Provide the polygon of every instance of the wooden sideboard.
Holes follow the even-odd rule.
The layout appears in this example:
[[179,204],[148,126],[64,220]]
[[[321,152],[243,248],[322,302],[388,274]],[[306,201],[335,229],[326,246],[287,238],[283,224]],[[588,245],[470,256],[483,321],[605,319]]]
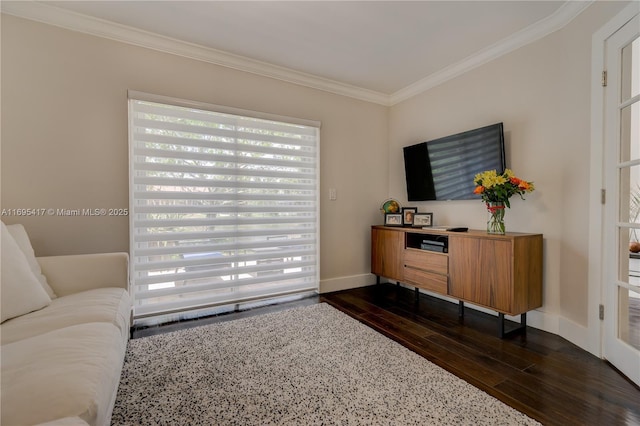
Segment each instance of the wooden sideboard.
[[373,226],[371,232],[371,272],[379,278],[383,277],[456,299],[460,301],[460,315],[464,315],[464,301],[496,311],[499,315],[499,334],[504,337],[504,315],[521,315],[521,326],[511,331],[520,331],[526,329],[526,312],[542,306],[542,278],[543,240],[541,234],[510,233],[503,235],[488,234],[484,231],[450,232],[440,229]]

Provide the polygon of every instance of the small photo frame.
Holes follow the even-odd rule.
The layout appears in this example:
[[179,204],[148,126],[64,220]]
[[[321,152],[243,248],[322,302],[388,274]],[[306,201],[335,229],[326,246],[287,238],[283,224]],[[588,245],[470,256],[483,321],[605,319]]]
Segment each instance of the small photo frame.
[[412,227],[429,227],[433,226],[433,213],[415,213],[414,215]]
[[402,214],[403,218],[402,220],[403,226],[412,226],[414,221],[414,216],[417,212],[417,207],[403,207],[402,210]]
[[403,215],[404,214],[398,213],[386,213],[385,216],[384,225],[387,226],[402,226],[403,222],[402,223]]

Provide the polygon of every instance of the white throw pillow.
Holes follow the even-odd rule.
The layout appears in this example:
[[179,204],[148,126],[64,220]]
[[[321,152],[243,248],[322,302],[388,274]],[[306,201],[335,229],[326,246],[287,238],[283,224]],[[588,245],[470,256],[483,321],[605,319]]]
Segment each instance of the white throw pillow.
[[1,223],[1,261],[0,294],[1,322],[42,308],[50,304],[51,300],[39,281],[33,273],[26,258],[4,223]]
[[18,246],[24,254],[29,264],[32,271],[43,287],[51,299],[53,299],[57,297],[55,293],[48,283],[46,278],[42,273],[41,268],[37,260],[28,235],[25,228],[22,224],[13,224],[11,225],[6,225]]

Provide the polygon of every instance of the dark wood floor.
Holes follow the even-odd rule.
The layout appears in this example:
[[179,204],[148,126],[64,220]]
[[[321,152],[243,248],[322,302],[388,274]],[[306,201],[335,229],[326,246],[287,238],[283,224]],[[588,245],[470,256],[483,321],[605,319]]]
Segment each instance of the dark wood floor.
[[416,299],[414,291],[395,285],[385,284],[321,295],[320,300],[330,304],[520,411],[546,425],[640,425],[640,389],[623,376],[609,364],[558,336],[529,327],[525,335],[517,335],[504,339],[497,337],[497,317],[466,308],[464,319],[458,318],[458,305],[422,294]]
[[526,336],[517,335],[504,339],[497,338],[497,317],[466,308],[464,319],[458,318],[458,305],[421,294],[416,298],[413,290],[389,284],[380,285],[324,294],[317,297],[230,314],[133,331],[133,338],[187,328],[192,326],[219,322],[317,303],[326,302],[504,402],[546,425],[640,425],[640,389],[630,382],[610,365],[558,336],[528,327]]

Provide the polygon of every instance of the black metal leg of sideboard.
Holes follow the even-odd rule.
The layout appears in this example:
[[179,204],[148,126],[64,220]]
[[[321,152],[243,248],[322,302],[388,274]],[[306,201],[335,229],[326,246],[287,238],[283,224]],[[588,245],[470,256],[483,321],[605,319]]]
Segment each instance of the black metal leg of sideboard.
[[380,283],[380,276],[378,275],[376,275],[376,285],[379,285]]
[[499,322],[498,326],[499,330],[499,337],[504,338],[517,333],[521,332],[526,335],[526,313],[521,314],[521,321],[519,326],[511,330],[505,332],[505,319],[503,313],[499,313]]
[[458,314],[459,318],[464,318],[464,303],[463,301],[459,301],[459,307]]

